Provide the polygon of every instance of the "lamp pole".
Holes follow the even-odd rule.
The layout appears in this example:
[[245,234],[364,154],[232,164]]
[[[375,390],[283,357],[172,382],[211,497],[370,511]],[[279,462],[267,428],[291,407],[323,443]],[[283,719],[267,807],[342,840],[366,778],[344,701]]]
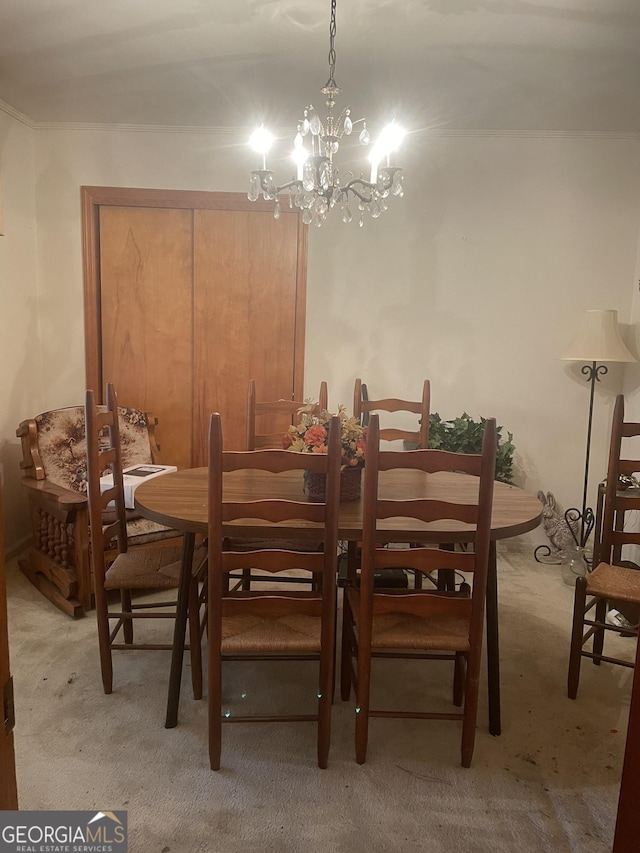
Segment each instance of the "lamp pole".
[[[595,521],[593,509],[587,505],[590,458],[593,413],[595,390],[595,383],[600,380],[600,376],[606,375],[608,371],[607,366],[594,361],[590,364],[585,364],[581,369],[581,373],[586,376],[590,386],[590,393],[586,447],[582,507],[581,511],[574,507],[567,509],[564,515],[577,547],[584,548],[592,531]],[[580,533],[579,540],[575,530],[575,523],[580,519]]]

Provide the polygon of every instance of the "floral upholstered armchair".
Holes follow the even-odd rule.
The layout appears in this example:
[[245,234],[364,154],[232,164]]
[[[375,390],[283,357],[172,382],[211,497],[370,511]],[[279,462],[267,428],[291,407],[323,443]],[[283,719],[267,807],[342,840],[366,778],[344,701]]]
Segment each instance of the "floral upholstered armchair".
[[[78,406],[49,411],[22,422],[16,432],[22,443],[23,486],[27,489],[32,531],[32,544],[24,558],[19,561],[22,572],[36,587],[60,609],[76,618],[92,607],[92,584],[89,553],[90,543],[86,489],[86,452],[84,407]],[[159,462],[159,452],[154,433],[157,420],[150,415],[133,408],[118,408],[123,467]],[[129,542],[132,546],[175,536],[176,532],[130,513],[127,527]]]

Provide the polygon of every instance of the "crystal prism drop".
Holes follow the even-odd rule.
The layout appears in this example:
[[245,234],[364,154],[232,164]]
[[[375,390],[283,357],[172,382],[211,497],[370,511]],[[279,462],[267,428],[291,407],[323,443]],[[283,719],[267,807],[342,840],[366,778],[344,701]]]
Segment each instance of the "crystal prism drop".
[[352,215],[348,205],[345,204],[343,207],[342,216],[342,220],[344,223],[348,223],[352,221]]
[[353,123],[348,114],[347,114],[344,121],[344,132],[346,135],[350,135],[353,129]]
[[359,136],[359,141],[361,145],[369,145],[371,137],[366,125],[361,132]]
[[320,174],[319,176],[320,184],[323,190],[327,190],[329,186],[329,170],[328,165],[325,161],[320,167]]
[[250,186],[247,196],[250,201],[255,201],[258,199],[260,190],[259,185],[259,180],[258,176],[254,174],[251,179]]
[[359,221],[359,226],[361,229],[364,225],[364,211],[361,211]]
[[316,136],[320,134],[321,128],[321,124],[319,116],[315,112],[309,124],[310,130],[312,134]]
[[311,210],[305,209],[302,215],[302,219],[303,223],[307,225],[311,223],[312,219],[312,215],[310,211]]
[[302,123],[301,130],[302,135],[305,136],[309,133],[310,125],[308,118],[307,118],[305,114],[305,117]]
[[273,213],[274,219],[278,220],[280,217],[281,212],[280,203],[276,202]]
[[379,203],[377,200],[373,200],[370,206],[370,210],[371,216],[375,219],[379,217],[382,211]]

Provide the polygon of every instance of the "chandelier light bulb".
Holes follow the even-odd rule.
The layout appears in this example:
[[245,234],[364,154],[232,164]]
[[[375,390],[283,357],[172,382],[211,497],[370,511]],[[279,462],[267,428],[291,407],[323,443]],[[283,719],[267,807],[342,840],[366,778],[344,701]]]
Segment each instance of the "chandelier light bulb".
[[296,181],[302,181],[303,177],[303,171],[304,165],[307,160],[309,155],[307,150],[303,146],[302,141],[302,137],[300,137],[300,143],[297,142],[298,137],[296,137],[296,141],[294,141],[294,148],[291,156],[296,166]]
[[[280,218],[279,193],[288,191],[290,203],[302,211],[302,222],[322,226],[330,209],[339,206],[344,223],[352,220],[349,202],[357,206],[360,213],[358,220],[362,228],[365,215],[376,219],[388,208],[385,199],[391,196],[402,197],[402,169],[390,165],[390,154],[400,146],[405,132],[394,120],[382,130],[369,154],[370,172],[368,181],[363,174],[347,171],[341,177],[339,168],[333,158],[344,148],[340,144],[344,137],[349,137],[355,128],[360,146],[369,146],[371,135],[365,118],[354,119],[350,107],[334,112],[336,100],[341,91],[335,80],[336,54],[334,44],[336,29],[336,0],[331,0],[331,16],[329,32],[329,78],[321,91],[326,99],[326,118],[322,119],[317,109],[308,103],[298,121],[293,144],[292,160],[295,165],[295,177],[277,187],[273,172],[267,169],[266,156],[274,140],[272,135],[262,126],[255,131],[250,140],[251,147],[262,156],[262,168],[252,172],[249,200],[257,200],[261,192],[264,198],[275,202],[274,217]],[[305,148],[305,138],[309,140]]]
[[386,156],[393,151],[397,150],[404,138],[405,132],[402,127],[393,120],[382,131],[376,144],[380,147],[382,154]]
[[262,125],[253,132],[250,138],[249,143],[253,150],[261,154],[266,155],[273,144],[274,138],[272,134]]

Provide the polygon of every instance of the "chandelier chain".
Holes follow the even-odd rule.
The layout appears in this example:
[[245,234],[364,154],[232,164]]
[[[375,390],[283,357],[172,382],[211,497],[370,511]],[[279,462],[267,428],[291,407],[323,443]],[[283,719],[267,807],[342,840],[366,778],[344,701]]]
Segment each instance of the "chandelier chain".
[[330,75],[325,88],[333,87],[337,88],[334,76],[335,72],[336,54],[334,43],[336,32],[336,4],[337,0],[332,0],[331,5],[331,17],[329,30],[330,38],[330,42],[328,59]]

